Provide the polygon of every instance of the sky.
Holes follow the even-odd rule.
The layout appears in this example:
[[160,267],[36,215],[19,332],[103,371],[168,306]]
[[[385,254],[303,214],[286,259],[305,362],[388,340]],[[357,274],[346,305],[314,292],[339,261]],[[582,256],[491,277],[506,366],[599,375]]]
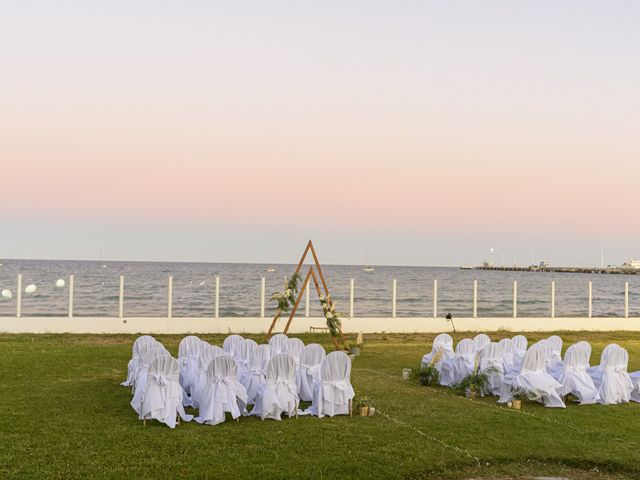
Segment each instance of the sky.
[[0,1],[0,258],[98,259],[167,261],[296,262],[310,237],[324,263],[411,265],[445,265],[480,264],[495,249],[496,262],[527,264],[545,259],[555,265],[597,265],[604,248],[606,264],[640,257],[640,3],[628,1],[329,1],[64,1]]

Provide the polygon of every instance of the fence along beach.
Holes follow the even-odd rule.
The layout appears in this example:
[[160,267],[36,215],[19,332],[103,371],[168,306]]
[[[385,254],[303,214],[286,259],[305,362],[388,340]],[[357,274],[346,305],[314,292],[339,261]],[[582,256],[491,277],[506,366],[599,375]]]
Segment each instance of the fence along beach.
[[[78,321],[100,325],[99,319],[112,320],[109,328],[115,330],[140,318],[143,326],[155,319],[170,319],[186,328],[185,319],[218,320],[216,329],[254,328],[262,331],[275,310],[269,296],[282,288],[283,279],[295,269],[293,265],[127,262],[100,262],[5,260],[0,268],[0,290],[11,290],[11,298],[0,298],[1,330],[8,331],[7,319],[23,319],[9,330],[30,329],[28,319],[36,319],[41,328],[65,331],[62,319]],[[434,267],[397,267],[377,266],[373,272],[364,272],[361,266],[326,265],[324,269],[338,309],[347,316],[344,324],[367,331],[390,331],[405,327],[409,331],[431,330],[440,324],[446,314],[451,313],[459,330],[466,323],[483,326],[495,325],[500,328],[534,327],[537,319],[547,319],[549,324],[573,329],[586,326],[586,320],[601,328],[632,328],[632,320],[640,315],[640,279],[634,276],[626,277],[567,273],[556,277],[551,272],[489,271]],[[312,298],[304,300],[296,317],[303,319],[298,326],[322,326],[320,305]],[[25,289],[32,285],[36,286],[35,293]],[[452,328],[450,322],[444,324],[444,328]]]

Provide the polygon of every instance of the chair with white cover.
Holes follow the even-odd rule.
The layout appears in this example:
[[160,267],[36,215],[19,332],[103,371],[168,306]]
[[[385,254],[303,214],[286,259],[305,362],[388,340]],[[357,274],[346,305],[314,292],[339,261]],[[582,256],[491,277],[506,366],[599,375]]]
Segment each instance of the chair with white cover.
[[[456,346],[455,352],[446,356],[440,363],[439,369],[440,375],[440,384],[444,386],[452,386],[456,383],[455,376],[455,363],[457,358],[459,358],[459,349],[470,345],[473,349],[473,342],[469,339],[462,339]],[[473,359],[471,363],[473,367]],[[463,347],[460,347],[461,343]]]
[[325,349],[319,344],[313,343],[308,345],[303,349],[297,369],[296,376],[296,383],[299,397],[303,401],[312,401],[313,395],[313,389],[315,382],[320,377],[320,366],[326,355]]
[[453,339],[448,333],[442,333],[435,337],[432,344],[432,351],[424,355],[420,364],[424,367],[428,366],[438,356],[438,360],[434,366],[440,371],[440,366],[443,361],[453,357],[454,352],[453,349]]
[[287,353],[287,348],[289,337],[285,334],[279,333],[274,335],[270,338],[268,342],[271,347],[272,355],[276,355],[282,353]]
[[476,352],[478,352],[484,348],[485,346],[491,342],[491,340],[489,336],[483,333],[480,333],[473,338],[473,341],[475,346]]
[[206,384],[209,364],[217,357],[223,355],[230,355],[218,346],[210,345],[206,345],[200,353],[198,357],[198,373],[195,378],[192,390],[191,400],[193,407],[198,408],[202,392]]
[[600,358],[600,362],[598,365],[590,366],[587,370],[587,372],[591,377],[597,389],[599,389],[604,371],[604,365],[608,356],[609,352],[613,349],[615,344],[609,344],[602,350]]
[[175,428],[178,415],[185,421],[189,421],[194,417],[184,412],[183,401],[183,389],[179,382],[180,367],[177,360],[169,356],[159,356],[152,361],[148,368],[146,384],[142,398],[141,407],[139,418],[145,421],[149,419],[155,419],[165,424],[171,428]]
[[558,379],[562,371],[562,354],[563,340],[557,335],[549,336],[546,344],[548,349],[547,356],[547,370],[554,378]]
[[235,351],[238,345],[244,341],[244,339],[241,335],[233,334],[226,337],[223,343],[222,349],[227,353],[235,357],[236,352]]
[[147,382],[148,370],[152,362],[158,357],[165,356],[170,357],[170,353],[163,347],[158,347],[148,350],[143,354],[138,363],[138,367],[134,384],[134,394],[131,403],[131,405],[138,414],[141,414],[142,401]]
[[355,393],[350,381],[351,361],[345,352],[340,351],[336,351],[328,354],[322,361],[319,380],[315,383],[314,388],[312,404],[310,408],[305,412],[319,417],[339,415],[352,415],[352,403]]
[[[452,376],[450,385],[454,385],[462,381],[467,376],[473,372],[475,364],[476,353],[474,344],[472,339],[467,338],[459,341],[456,348],[453,360],[451,361],[452,367]],[[446,370],[443,364],[442,373],[443,378],[446,374]]]
[[632,384],[634,388],[630,395],[630,400],[636,402],[640,402],[640,371],[636,371],[629,374]]
[[127,370],[127,379],[120,384],[123,386],[133,386],[138,365],[138,364],[143,346],[155,343],[157,342],[154,337],[147,335],[142,335],[135,340],[132,347],[132,356],[128,363]]
[[591,377],[587,373],[591,351],[591,345],[587,342],[582,341],[570,346],[566,351],[561,372],[558,380],[562,387],[559,392],[563,397],[569,394],[576,396],[580,404],[593,404],[598,400],[599,396],[596,388]]
[[235,361],[229,354],[216,356],[208,367],[206,383],[201,392],[199,403],[199,415],[194,420],[201,424],[215,425],[225,421],[225,412],[231,413],[233,419],[238,419],[246,406],[247,394],[245,387],[237,380],[237,366]]
[[289,338],[286,347],[286,352],[293,357],[297,365],[299,364],[301,354],[305,346],[304,342],[298,338]]
[[237,365],[238,378],[241,378],[244,374],[249,368],[250,359],[253,352],[257,347],[257,343],[250,339],[244,339],[243,342],[238,343],[235,350],[237,354],[233,355]]
[[613,344],[613,346],[608,352],[603,367],[602,381],[598,389],[599,399],[599,403],[604,404],[608,404],[629,403],[631,394],[634,389],[633,383],[627,371],[628,363],[628,352],[617,344]]
[[506,403],[512,399],[512,393],[514,389],[520,389],[527,392],[533,399],[543,403],[545,407],[561,408],[565,408],[565,404],[559,394],[562,385],[546,372],[546,354],[544,350],[544,344],[532,346],[525,355],[520,372],[509,381],[504,382],[501,396],[498,403]]
[[247,404],[250,405],[255,403],[255,398],[259,389],[266,381],[266,370],[268,363],[271,358],[271,347],[267,344],[261,344],[256,347],[251,354],[247,371],[240,376],[240,381],[246,389],[247,393]]
[[262,420],[269,418],[277,420],[281,420],[282,412],[290,417],[298,415],[297,408],[298,410],[299,399],[295,382],[295,376],[296,368],[294,359],[286,353],[274,355],[270,360],[267,366],[266,377],[266,381],[260,388],[256,396],[254,409],[252,410],[251,415],[260,416]]
[[197,359],[203,344],[202,340],[198,336],[190,335],[185,337],[180,341],[179,346],[178,362],[180,369],[180,383],[185,391],[189,393],[194,382],[194,378],[197,373]]
[[504,373],[504,359],[502,346],[497,342],[491,342],[478,352],[478,371],[486,373],[488,376],[488,393],[495,395],[501,395]]
[[512,338],[514,349],[514,367],[519,369],[523,359],[528,347],[528,341],[526,337],[522,335],[517,335]]
[[511,371],[515,369],[516,362],[515,347],[513,340],[510,338],[504,338],[497,343],[501,346],[503,354],[503,369],[505,373]]

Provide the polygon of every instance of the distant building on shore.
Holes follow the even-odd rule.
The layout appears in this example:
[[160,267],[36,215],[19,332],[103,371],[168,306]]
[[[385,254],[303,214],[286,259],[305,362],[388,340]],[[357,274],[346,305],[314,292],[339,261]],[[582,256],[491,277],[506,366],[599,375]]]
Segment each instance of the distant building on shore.
[[626,269],[633,269],[640,270],[640,260],[637,260],[631,259],[622,264],[621,268]]

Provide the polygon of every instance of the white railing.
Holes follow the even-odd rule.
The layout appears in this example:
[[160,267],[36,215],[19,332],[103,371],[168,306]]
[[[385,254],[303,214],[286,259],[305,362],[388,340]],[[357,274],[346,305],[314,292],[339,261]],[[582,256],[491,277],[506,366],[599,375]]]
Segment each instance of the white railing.
[[[119,281],[118,310],[118,318],[125,318],[125,276],[120,274]],[[397,279],[392,279],[391,292],[390,318],[397,318],[398,308],[398,284]],[[22,295],[23,278],[22,274],[18,274],[17,279],[16,302],[16,318],[22,317],[23,300]],[[68,318],[74,318],[74,275],[69,275],[68,286]],[[214,319],[220,318],[220,276],[215,276],[215,286],[213,312]],[[261,277],[259,306],[260,304],[259,318],[265,318],[266,310],[266,278]],[[169,275],[167,287],[167,318],[173,318],[173,277]],[[472,300],[471,304],[472,314],[471,318],[478,318],[478,280],[473,280],[472,289]],[[355,318],[355,281],[352,277],[349,284],[349,318]],[[554,279],[550,283],[550,307],[549,318],[556,318],[556,285]],[[624,282],[624,293],[623,318],[630,318],[630,299],[629,282]],[[512,318],[518,318],[518,283],[514,279],[512,289]],[[591,280],[587,284],[587,318],[593,318],[593,286]],[[438,280],[433,280],[432,318],[438,318]],[[310,288],[306,288],[305,302],[305,317],[310,318]],[[487,318],[498,318],[494,315]]]

